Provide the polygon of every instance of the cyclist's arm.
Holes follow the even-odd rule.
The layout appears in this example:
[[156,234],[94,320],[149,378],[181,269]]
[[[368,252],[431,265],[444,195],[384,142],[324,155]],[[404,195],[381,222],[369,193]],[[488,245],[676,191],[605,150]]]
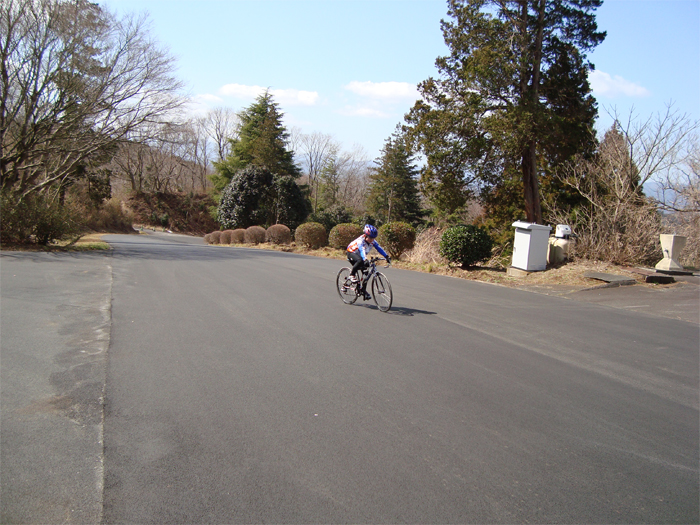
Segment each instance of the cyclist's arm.
[[379,253],[385,258],[388,258],[388,255],[378,243],[377,241],[373,241],[372,245],[376,248]]

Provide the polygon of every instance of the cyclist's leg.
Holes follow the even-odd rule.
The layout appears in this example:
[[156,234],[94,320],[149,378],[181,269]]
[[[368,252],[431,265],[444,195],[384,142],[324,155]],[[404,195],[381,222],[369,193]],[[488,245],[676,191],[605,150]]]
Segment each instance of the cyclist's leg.
[[337,275],[336,282],[337,290],[342,301],[347,304],[352,304],[357,300],[358,294],[355,288],[349,284],[350,276],[350,268],[345,267],[340,269]]
[[347,256],[348,260],[352,265],[351,276],[356,276],[357,271],[364,267],[364,262],[361,256],[358,252],[348,252]]

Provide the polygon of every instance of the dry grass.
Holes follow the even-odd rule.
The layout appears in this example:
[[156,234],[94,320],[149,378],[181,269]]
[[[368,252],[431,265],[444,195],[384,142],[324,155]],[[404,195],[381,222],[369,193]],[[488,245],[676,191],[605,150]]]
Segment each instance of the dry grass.
[[413,249],[409,251],[404,255],[404,259],[408,262],[414,264],[424,264],[443,265],[447,262],[439,253],[439,247],[443,232],[440,228],[430,228],[421,232],[417,237]]
[[102,240],[102,234],[94,233],[93,234],[83,235],[76,241],[65,240],[45,246],[30,244],[15,245],[11,244],[2,244],[1,249],[7,251],[84,251],[107,250],[111,249],[110,245]]

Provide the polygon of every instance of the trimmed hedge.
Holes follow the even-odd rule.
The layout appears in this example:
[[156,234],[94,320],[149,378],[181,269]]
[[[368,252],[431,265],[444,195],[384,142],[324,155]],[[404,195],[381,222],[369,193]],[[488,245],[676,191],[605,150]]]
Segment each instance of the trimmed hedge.
[[232,236],[232,230],[225,230],[221,232],[220,240],[220,244],[230,245],[232,241],[231,242]]
[[220,244],[221,231],[215,231],[209,234],[209,241],[207,241],[211,244]]
[[276,224],[269,227],[266,232],[266,242],[278,245],[291,243],[291,230],[287,226],[280,224]]
[[493,242],[491,237],[485,228],[472,225],[458,225],[446,229],[442,236],[440,244],[440,255],[452,263],[460,264],[462,268],[466,268],[491,257]]
[[295,238],[296,243],[306,246],[312,249],[317,249],[326,245],[328,239],[325,227],[322,224],[314,222],[308,222],[301,225],[296,229]]
[[264,243],[265,241],[266,230],[260,226],[251,226],[245,229],[244,236],[244,242],[248,244],[257,244]]
[[238,244],[242,244],[245,243],[245,229],[240,228],[238,229],[233,229],[231,235],[231,239],[232,243]]
[[391,258],[398,260],[402,254],[410,250],[414,247],[416,236],[415,229],[409,224],[402,222],[391,222],[380,227],[377,241],[387,252]]
[[363,230],[362,226],[351,223],[343,223],[335,226],[331,229],[328,239],[329,246],[338,249],[346,249],[350,242],[362,235]]

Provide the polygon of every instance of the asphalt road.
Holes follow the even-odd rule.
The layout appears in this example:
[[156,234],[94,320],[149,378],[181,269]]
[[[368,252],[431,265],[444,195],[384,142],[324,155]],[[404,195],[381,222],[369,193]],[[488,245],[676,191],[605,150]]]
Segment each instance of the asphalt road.
[[[370,303],[343,305],[333,287],[339,261],[266,251],[207,246],[200,240],[176,235],[107,236],[115,250],[109,255],[2,255],[2,522],[52,522],[27,519],[58,504],[67,521],[115,523],[522,523],[695,523],[699,522],[699,325],[606,306],[444,277],[387,268],[395,296],[393,309],[384,315]],[[54,444],[32,433],[54,424],[61,438]],[[64,490],[40,507],[27,498],[52,491]],[[72,438],[85,453],[76,461],[65,448]],[[104,349],[105,323],[109,325],[109,350]],[[35,459],[28,454],[42,446],[43,456]]]

